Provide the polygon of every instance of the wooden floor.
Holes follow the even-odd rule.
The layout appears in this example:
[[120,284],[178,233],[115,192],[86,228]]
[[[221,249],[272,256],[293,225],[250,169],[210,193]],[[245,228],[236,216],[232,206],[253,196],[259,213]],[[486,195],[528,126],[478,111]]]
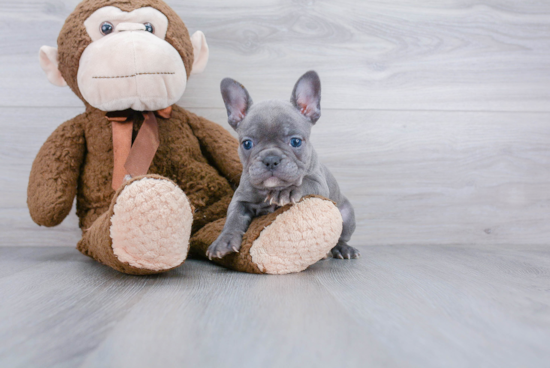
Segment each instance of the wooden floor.
[[55,366],[60,367],[414,367],[548,367],[550,360],[550,250],[544,246],[467,247],[409,246],[376,246],[363,249],[363,258],[357,261],[323,260],[303,273],[283,276],[260,276],[232,272],[206,262],[190,260],[174,271],[156,277],[137,277],[124,275],[105,267],[66,247],[0,247],[0,367]]
[[0,302],[0,367],[392,367],[550,367],[550,2],[537,0],[461,0],[435,1],[391,0],[166,0],[185,21],[190,31],[203,30],[210,46],[210,61],[203,75],[192,76],[179,104],[228,128],[219,86],[221,79],[229,76],[243,83],[256,101],[272,98],[288,99],[295,80],[308,69],[318,70],[323,84],[322,116],[313,129],[312,141],[323,162],[330,168],[356,209],[358,228],[351,241],[364,255],[353,263],[326,259],[302,274],[277,277],[241,274],[225,270],[206,262],[190,261],[175,271],[156,277],[132,277],[119,274],[87,259],[73,248],[81,235],[74,211],[58,228],[44,229],[31,222],[26,203],[26,187],[31,164],[42,143],[58,125],[83,111],[83,103],[69,90],[49,85],[37,61],[40,45],[54,46],[62,24],[80,0],[0,0]]

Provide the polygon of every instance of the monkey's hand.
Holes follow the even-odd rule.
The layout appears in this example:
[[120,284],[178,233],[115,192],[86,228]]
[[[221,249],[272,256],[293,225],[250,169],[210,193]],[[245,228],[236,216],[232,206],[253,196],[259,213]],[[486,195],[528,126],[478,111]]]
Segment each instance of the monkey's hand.
[[34,161],[29,178],[27,194],[27,201],[31,217],[37,224],[45,226],[55,226],[62,222],[71,210],[74,198],[76,194],[81,165],[84,160],[86,147],[83,124],[86,118],[82,114],[62,124],[53,132],[40,149]]

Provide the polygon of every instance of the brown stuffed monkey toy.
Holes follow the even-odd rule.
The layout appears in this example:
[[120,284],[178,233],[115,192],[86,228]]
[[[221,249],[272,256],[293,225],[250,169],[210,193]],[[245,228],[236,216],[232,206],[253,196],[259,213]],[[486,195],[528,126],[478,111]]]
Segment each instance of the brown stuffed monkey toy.
[[[121,272],[140,275],[161,273],[180,266],[189,255],[205,257],[207,248],[221,232],[234,188],[238,185],[242,168],[238,156],[238,142],[222,127],[183,109],[175,104],[183,95],[189,75],[204,70],[208,57],[208,48],[203,34],[199,30],[191,37],[179,16],[161,0],[84,0],[67,19],[58,38],[58,49],[44,46],[40,51],[40,64],[52,83],[59,86],[68,85],[85,104],[86,112],[60,125],[44,143],[33,163],[28,186],[28,205],[32,219],[42,226],[56,226],[69,214],[75,195],[82,236],[77,247],[82,253]],[[341,215],[333,203],[322,198],[307,198],[296,204],[283,207],[269,215],[256,219],[244,236],[240,251],[213,261],[237,271],[280,274],[301,271],[325,256],[336,243],[342,229]]]

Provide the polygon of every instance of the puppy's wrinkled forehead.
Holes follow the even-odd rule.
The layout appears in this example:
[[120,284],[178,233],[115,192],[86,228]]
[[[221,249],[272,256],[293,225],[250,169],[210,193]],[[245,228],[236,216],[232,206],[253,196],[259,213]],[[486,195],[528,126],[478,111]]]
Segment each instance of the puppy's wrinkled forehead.
[[241,137],[246,136],[256,138],[274,139],[278,137],[285,137],[295,135],[305,137],[309,136],[311,129],[311,124],[294,108],[290,102],[273,100],[269,101],[265,101],[252,105],[246,117],[237,130]]

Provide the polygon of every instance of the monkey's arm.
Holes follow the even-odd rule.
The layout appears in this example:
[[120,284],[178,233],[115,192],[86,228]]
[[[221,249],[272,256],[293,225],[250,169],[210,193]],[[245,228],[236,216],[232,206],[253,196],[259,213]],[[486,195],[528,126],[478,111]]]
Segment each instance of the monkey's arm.
[[194,134],[198,139],[200,143],[202,151],[212,165],[236,188],[239,184],[242,171],[242,166],[238,154],[239,142],[228,131],[221,126],[204,118],[190,114],[189,122]]
[[33,163],[28,184],[27,201],[31,217],[37,224],[50,227],[58,225],[70,212],[77,188],[77,182],[85,151],[85,139],[81,115],[60,125],[50,136],[42,146]]

